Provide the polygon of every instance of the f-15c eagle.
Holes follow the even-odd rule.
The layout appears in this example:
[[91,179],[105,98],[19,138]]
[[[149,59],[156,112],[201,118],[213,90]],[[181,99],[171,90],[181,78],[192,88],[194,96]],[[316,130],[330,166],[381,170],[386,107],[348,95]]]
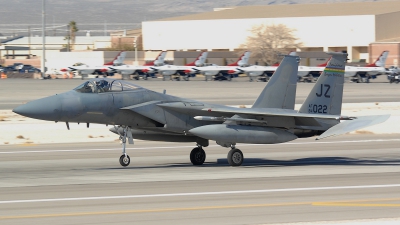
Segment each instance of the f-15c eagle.
[[124,81],[102,78],[90,79],[71,91],[29,102],[14,109],[14,112],[28,117],[45,120],[66,122],[68,128],[70,122],[79,123],[94,123],[115,125],[110,130],[119,135],[123,143],[123,151],[119,161],[123,167],[130,165],[130,159],[125,150],[126,141],[133,144],[133,138],[146,140],[176,142],[193,142],[195,146],[190,153],[190,160],[195,165],[201,165],[205,162],[206,154],[204,150],[209,144],[209,140],[213,140],[221,146],[230,148],[227,158],[230,166],[240,166],[244,159],[242,151],[236,148],[236,143],[273,144],[287,142],[300,138],[315,136],[319,139],[335,136],[383,122],[391,115],[356,117],[341,116],[346,54],[340,53],[329,53],[332,57],[298,112],[294,110],[299,58],[295,56],[285,56],[278,68],[251,108],[238,108],[221,105],[204,103],[199,101],[172,96],[165,93],[158,93]]

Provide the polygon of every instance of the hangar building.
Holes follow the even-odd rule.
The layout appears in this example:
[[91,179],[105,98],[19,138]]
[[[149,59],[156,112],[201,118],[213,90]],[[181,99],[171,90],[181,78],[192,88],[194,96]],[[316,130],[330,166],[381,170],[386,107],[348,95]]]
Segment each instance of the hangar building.
[[[378,57],[381,52],[371,50],[371,43],[400,43],[400,29],[397,23],[400,19],[400,1],[380,1],[374,2],[307,4],[275,5],[261,6],[243,6],[219,9],[209,12],[152,21],[142,22],[143,46],[144,50],[181,50],[186,51],[203,49],[211,51],[233,51],[239,49],[246,39],[251,34],[249,30],[252,26],[262,24],[284,24],[290,28],[295,29],[295,34],[303,44],[299,51],[311,52],[318,51],[347,51],[350,60],[355,61],[364,59],[368,62]],[[398,55],[399,44],[385,46],[394,46]],[[398,57],[390,53],[388,61],[394,61],[390,57]]]

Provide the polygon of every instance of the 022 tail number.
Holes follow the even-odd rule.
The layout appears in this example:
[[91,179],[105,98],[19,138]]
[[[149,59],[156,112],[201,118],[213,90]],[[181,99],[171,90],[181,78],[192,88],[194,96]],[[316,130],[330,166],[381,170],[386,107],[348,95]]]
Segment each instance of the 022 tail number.
[[308,112],[311,113],[319,113],[326,114],[327,112],[327,105],[310,104],[309,104]]

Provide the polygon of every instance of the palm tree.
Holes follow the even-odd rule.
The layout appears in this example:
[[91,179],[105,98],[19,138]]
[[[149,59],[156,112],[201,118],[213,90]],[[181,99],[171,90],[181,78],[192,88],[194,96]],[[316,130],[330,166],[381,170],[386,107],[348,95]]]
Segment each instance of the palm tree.
[[70,21],[68,25],[69,29],[69,37],[66,37],[71,41],[71,45],[73,49],[74,43],[75,45],[76,32],[80,30],[77,27],[77,23],[74,21]]

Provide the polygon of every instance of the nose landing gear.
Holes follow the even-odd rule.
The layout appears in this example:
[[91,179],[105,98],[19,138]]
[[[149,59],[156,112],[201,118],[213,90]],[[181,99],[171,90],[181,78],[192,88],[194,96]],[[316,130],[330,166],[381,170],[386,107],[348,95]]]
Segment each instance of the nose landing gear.
[[114,127],[116,131],[117,131],[119,135],[119,139],[121,140],[123,146],[122,153],[122,154],[119,159],[121,166],[125,167],[129,165],[130,163],[130,158],[128,154],[127,156],[126,149],[126,140],[128,137],[128,143],[130,144],[134,144],[131,131],[129,127],[127,126],[123,129],[123,133],[122,135],[119,131],[119,128],[123,126]]
[[125,154],[121,155],[119,160],[120,164],[124,167],[128,166],[130,163],[130,159],[129,155]]

